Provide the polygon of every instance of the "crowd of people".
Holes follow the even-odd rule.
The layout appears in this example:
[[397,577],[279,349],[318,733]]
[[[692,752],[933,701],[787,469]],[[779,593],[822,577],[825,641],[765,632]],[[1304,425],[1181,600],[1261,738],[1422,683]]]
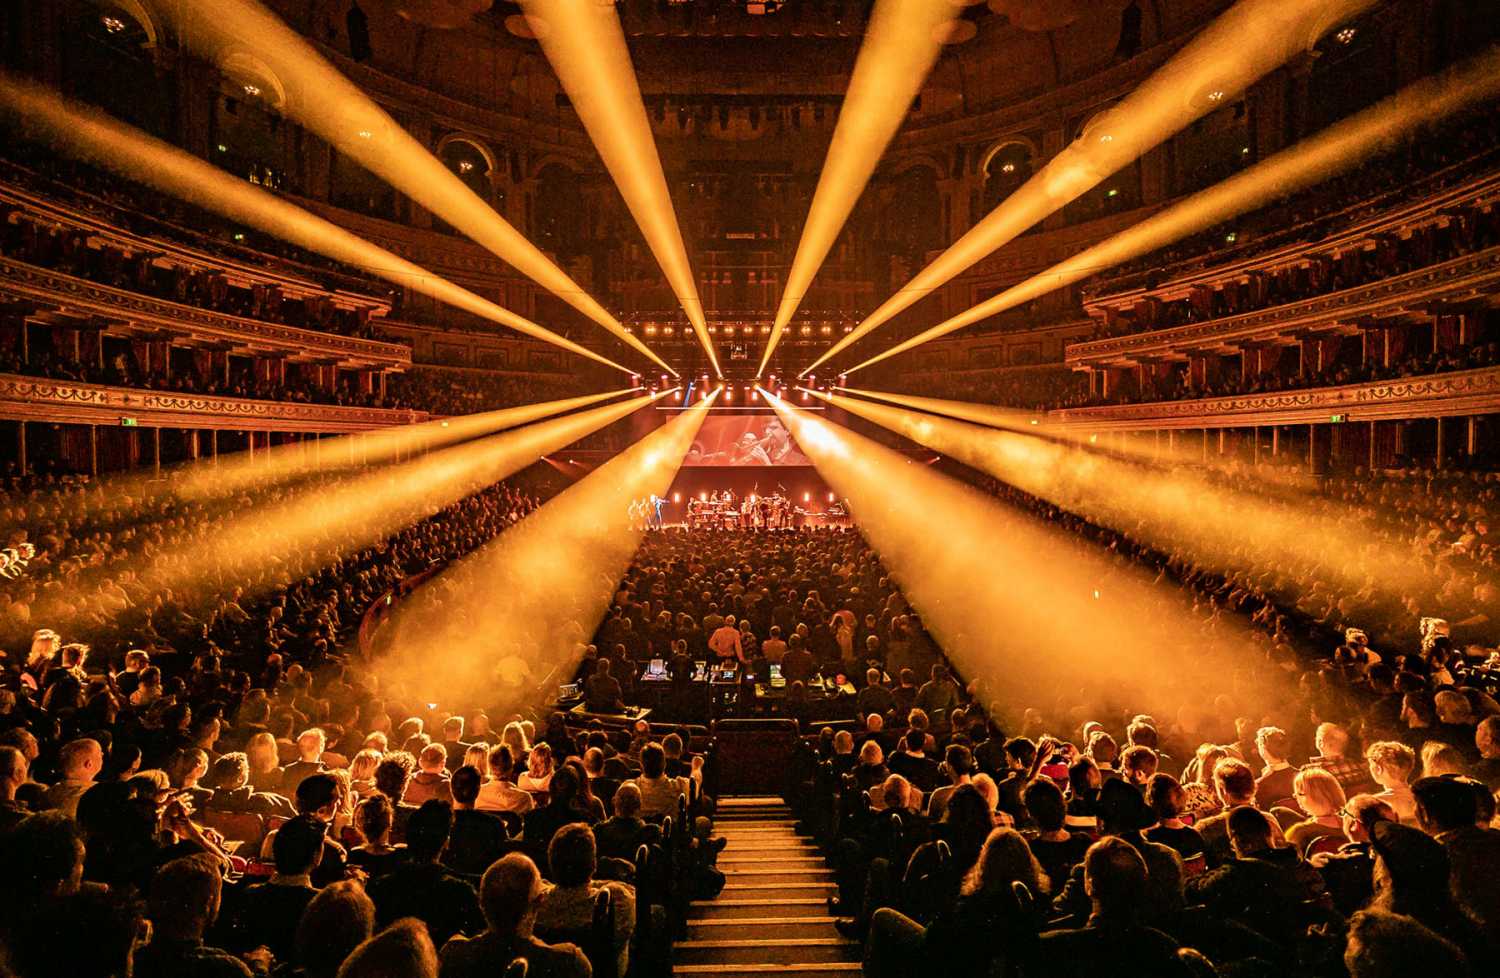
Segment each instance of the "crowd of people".
[[573,373],[550,375],[510,375],[486,371],[417,367],[410,371],[388,377],[384,406],[408,407],[442,415],[462,415],[512,406],[560,399],[593,393],[605,388]]
[[1490,367],[1500,364],[1500,343],[1476,342],[1455,346],[1438,352],[1411,353],[1386,366],[1373,360],[1361,364],[1349,357],[1321,370],[1294,371],[1272,370],[1248,376],[1230,371],[1207,383],[1194,383],[1185,369],[1151,379],[1145,389],[1136,384],[1123,384],[1108,394],[1076,393],[1069,397],[1051,401],[1049,406],[1058,408],[1248,395],[1395,380]]
[[[854,531],[647,535],[580,667],[588,698],[609,706],[633,701],[642,661],[731,660],[755,672],[775,663],[789,684],[786,712],[806,725],[789,797],[836,873],[841,931],[864,942],[866,973],[893,976],[944,965],[1044,978],[1085,973],[1396,976],[1418,955],[1444,975],[1487,974],[1496,964],[1500,919],[1489,881],[1500,853],[1491,821],[1500,774],[1500,712],[1488,674],[1466,647],[1495,644],[1494,545],[1485,535],[1497,485],[1485,474],[1417,474],[1324,486],[1324,503],[1435,562],[1433,592],[1394,606],[1379,593],[1340,595],[1319,584],[1316,554],[1299,567],[1217,568],[1092,522],[953,467],[953,474],[1092,545],[1153,569],[1205,622],[1235,615],[1265,636],[1266,668],[1295,671],[1297,696],[1273,714],[1245,714],[1230,691],[1211,704],[1078,702],[1061,683],[1049,699],[963,683],[874,550]],[[355,655],[350,626],[377,597],[413,573],[478,546],[536,505],[530,493],[502,484],[406,529],[384,544],[310,566],[191,595],[153,594],[132,562],[214,534],[212,517],[171,500],[117,500],[83,482],[8,485],[6,523],[38,547],[25,576],[5,585],[0,741],[0,850],[16,874],[0,939],[17,978],[60,973],[160,975],[250,973],[469,975],[503,970],[515,957],[565,975],[644,973],[665,964],[638,931],[673,921],[671,889],[654,889],[648,866],[662,820],[693,805],[677,884],[712,891],[714,840],[703,758],[690,736],[567,725],[560,716],[508,717],[493,725],[480,703],[442,712],[383,686]],[[860,721],[823,727],[832,705],[812,691],[827,676],[842,677]],[[614,907],[608,942],[588,941],[601,891]],[[1227,471],[1228,484],[1286,491],[1257,472]],[[1447,634],[1420,628],[1427,612],[1447,612]],[[85,944],[62,940],[64,922],[100,937]]]
[[1093,279],[1084,295],[1107,295],[1155,285],[1202,270],[1244,260],[1272,249],[1322,241],[1333,231],[1374,217],[1394,206],[1457,185],[1495,162],[1500,142],[1500,126],[1489,112],[1483,111],[1447,119],[1425,137],[1403,142],[1389,152],[1374,156],[1355,168],[1166,247],[1115,266]]
[[1416,229],[1407,236],[1385,238],[1375,249],[1347,251],[1328,260],[1274,270],[1243,282],[1227,283],[1195,297],[1156,302],[1142,315],[1123,315],[1111,324],[1100,323],[1093,338],[1098,339],[1152,331],[1239,315],[1317,298],[1397,276],[1489,248],[1500,242],[1500,211],[1479,209],[1476,205],[1450,214],[1447,223]]

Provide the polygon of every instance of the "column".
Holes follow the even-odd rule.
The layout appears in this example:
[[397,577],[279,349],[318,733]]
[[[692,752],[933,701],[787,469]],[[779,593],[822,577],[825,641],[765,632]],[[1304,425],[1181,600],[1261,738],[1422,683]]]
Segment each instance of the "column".
[[28,472],[27,441],[27,422],[21,419],[17,424],[18,473],[22,476],[26,476]]
[[154,477],[159,479],[161,474],[161,428],[152,428],[153,438],[153,455]]
[[98,436],[97,425],[89,424],[89,431],[90,453],[90,473],[93,477],[98,475]]

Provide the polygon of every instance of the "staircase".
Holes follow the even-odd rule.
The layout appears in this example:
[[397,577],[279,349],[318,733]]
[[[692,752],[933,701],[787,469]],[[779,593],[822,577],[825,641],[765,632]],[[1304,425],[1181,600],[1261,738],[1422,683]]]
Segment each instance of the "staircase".
[[825,901],[837,892],[833,873],[810,840],[797,834],[792,813],[778,797],[727,797],[718,802],[714,831],[728,842],[717,863],[727,882],[718,898],[690,904],[686,938],[674,944],[674,975],[720,978],[747,978],[775,972],[793,972],[800,978],[850,978],[860,972],[861,946],[838,935]]

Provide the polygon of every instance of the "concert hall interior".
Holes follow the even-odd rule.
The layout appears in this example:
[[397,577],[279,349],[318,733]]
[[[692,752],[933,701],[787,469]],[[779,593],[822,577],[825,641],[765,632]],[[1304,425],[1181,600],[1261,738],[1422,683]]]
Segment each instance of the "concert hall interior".
[[846,978],[960,974],[974,978],[1473,978],[1500,971],[1500,583],[1500,332],[1500,11],[1484,0],[15,0],[0,5],[0,978]]

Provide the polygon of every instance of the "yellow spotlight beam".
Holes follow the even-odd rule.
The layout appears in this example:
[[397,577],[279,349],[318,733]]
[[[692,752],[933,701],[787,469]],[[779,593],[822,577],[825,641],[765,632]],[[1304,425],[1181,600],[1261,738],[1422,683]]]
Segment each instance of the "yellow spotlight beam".
[[554,677],[548,689],[570,680],[584,646],[602,618],[645,532],[631,526],[627,514],[631,501],[652,495],[664,496],[714,399],[696,404],[586,476],[488,544],[456,563],[418,590],[376,639],[377,672],[387,686],[402,686],[445,709],[460,710],[477,704],[499,709],[502,714],[541,705],[529,699],[543,679]]
[[872,14],[822,170],[758,372],[763,375],[787,324],[794,316],[814,278],[934,64],[941,48],[942,30],[959,8],[933,0],[879,0]]
[[[831,488],[847,499],[858,526],[929,629],[966,677],[996,690],[981,699],[993,708],[996,695],[1016,710],[1066,695],[1070,706],[1129,704],[1133,710],[1169,712],[1207,702],[1236,685],[1235,673],[1259,666],[1265,657],[1252,649],[1250,636],[1227,620],[1212,637],[1189,611],[1182,595],[1153,583],[1143,571],[1113,562],[1097,546],[1031,517],[873,441],[761,391]],[[1281,691],[1251,686],[1250,691],[1272,703]]]
[[386,462],[398,458],[451,445],[596,404],[632,392],[629,388],[615,391],[542,402],[320,440],[315,443],[289,444],[255,452],[254,457],[244,452],[219,457],[217,462],[199,461],[180,468],[171,481],[173,491],[184,497],[198,498],[218,496],[248,488],[282,483],[312,471],[327,472]]
[[174,0],[157,6],[173,24],[184,43],[238,81],[260,88],[260,97],[399,190],[664,369],[676,373],[531,242],[502,217],[363,92],[322,57],[311,44],[255,0]]
[[1359,527],[1331,523],[1324,514],[1289,499],[1275,499],[1223,487],[1194,469],[1127,460],[1037,437],[844,396],[812,393],[829,403],[1079,515],[1150,542],[1166,551],[1182,550],[1217,570],[1238,571],[1251,562],[1289,568],[1307,563],[1309,555],[1336,554],[1344,556],[1325,570],[1354,592],[1366,585],[1365,566],[1382,567],[1379,585],[1401,596],[1420,589],[1428,578],[1426,569],[1412,564],[1409,552],[1385,546]]
[[319,254],[353,265],[381,278],[628,374],[630,369],[538,325],[431,272],[181,150],[112,119],[101,112],[70,103],[50,91],[0,72],[0,115],[34,129],[52,148],[123,176]]
[[429,453],[408,462],[360,472],[332,485],[297,489],[274,502],[250,506],[215,527],[213,547],[201,546],[201,541],[181,540],[151,557],[138,572],[142,585],[194,596],[204,581],[264,579],[271,570],[296,577],[377,541],[509,476],[542,458],[651,404],[661,394],[643,396],[519,428]]
[[558,77],[702,344],[716,376],[722,375],[704,313],[624,35],[614,4],[590,0],[522,0],[522,7]]
[[1201,117],[1223,105],[1260,78],[1310,47],[1330,28],[1375,5],[1378,0],[1239,0],[1127,97],[1106,111],[1082,134],[836,344],[801,372],[804,376],[1007,243]]
[[860,363],[844,373],[859,370],[1139,256],[1251,210],[1272,199],[1290,194],[1360,165],[1425,125],[1500,96],[1500,48],[1493,48],[1454,71],[1427,78],[1232,177],[1183,200],[922,333]]

